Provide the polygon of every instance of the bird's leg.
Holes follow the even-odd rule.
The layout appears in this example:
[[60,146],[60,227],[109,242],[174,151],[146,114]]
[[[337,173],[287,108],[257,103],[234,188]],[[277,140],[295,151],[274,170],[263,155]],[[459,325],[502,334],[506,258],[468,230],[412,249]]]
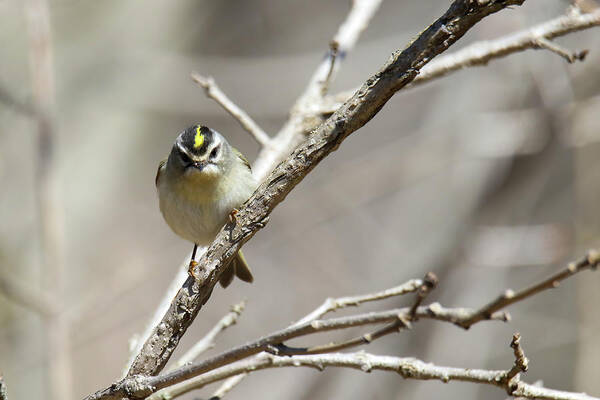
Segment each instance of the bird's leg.
[[194,272],[194,268],[199,264],[195,261],[195,258],[197,250],[198,245],[196,244],[194,244],[194,246],[191,258],[188,269],[188,274],[197,280],[198,279],[195,274]]

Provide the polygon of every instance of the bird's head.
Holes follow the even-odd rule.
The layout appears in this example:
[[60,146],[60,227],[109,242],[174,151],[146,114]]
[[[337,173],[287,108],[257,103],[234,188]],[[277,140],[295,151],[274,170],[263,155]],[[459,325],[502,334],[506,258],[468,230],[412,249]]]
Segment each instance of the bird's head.
[[221,134],[214,130],[205,126],[199,125],[193,125],[181,133],[177,138],[174,144],[168,161],[169,165],[176,173],[180,174],[185,178],[196,180],[214,180],[219,178],[229,169],[228,154],[230,150],[227,142]]

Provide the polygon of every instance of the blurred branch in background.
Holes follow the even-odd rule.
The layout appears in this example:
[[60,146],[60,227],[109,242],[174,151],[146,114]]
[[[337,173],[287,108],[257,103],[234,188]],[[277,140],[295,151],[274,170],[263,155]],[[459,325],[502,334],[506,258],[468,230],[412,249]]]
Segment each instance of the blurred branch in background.
[[56,155],[55,150],[56,145],[55,92],[51,27],[49,5],[46,0],[29,0],[24,3],[26,20],[29,37],[30,57],[30,70],[35,108],[35,118],[38,131],[35,184],[36,188],[42,262],[41,266],[43,279],[42,285],[45,295],[53,298],[51,304],[55,304],[58,311],[51,314],[43,314],[45,326],[47,365],[50,400],[67,400],[71,398],[73,385],[70,350],[69,323],[64,313],[60,312],[63,306],[63,298],[65,294],[65,255],[63,206],[59,196]]
[[25,102],[19,100],[14,96],[6,89],[2,83],[0,83],[0,102],[20,113],[26,116],[35,116],[35,111],[31,105]]
[[214,100],[220,105],[256,140],[258,144],[264,147],[270,146],[270,139],[267,133],[259,127],[257,123],[244,111],[231,101],[217,85],[212,77],[205,77],[196,73],[192,73],[192,79],[195,82],[205,90],[206,95]]
[[3,271],[0,274],[0,291],[9,299],[37,313],[42,317],[47,318],[52,318],[58,311],[53,299],[44,292],[37,289],[33,289],[28,285],[16,279],[12,278],[7,271]]

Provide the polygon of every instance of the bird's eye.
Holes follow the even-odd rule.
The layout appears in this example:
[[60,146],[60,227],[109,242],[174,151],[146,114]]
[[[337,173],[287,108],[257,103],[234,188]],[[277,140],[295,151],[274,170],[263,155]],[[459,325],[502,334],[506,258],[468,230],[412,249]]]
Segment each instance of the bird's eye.
[[184,164],[191,164],[192,162],[192,161],[188,155],[184,152],[183,151],[179,151],[178,153],[181,160]]
[[217,157],[220,146],[220,145],[216,147],[214,147],[209,156],[211,159],[215,159]]

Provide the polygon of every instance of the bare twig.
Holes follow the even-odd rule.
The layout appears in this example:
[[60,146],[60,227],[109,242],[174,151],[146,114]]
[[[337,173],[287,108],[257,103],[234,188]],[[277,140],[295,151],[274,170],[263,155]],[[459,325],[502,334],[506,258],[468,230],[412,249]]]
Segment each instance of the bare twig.
[[[265,351],[274,355],[283,356],[317,354],[323,354],[363,345],[369,344],[373,341],[389,334],[410,328],[410,321],[403,315],[399,315],[394,322],[376,330],[342,342],[334,342],[323,345],[318,345],[305,348],[289,347],[283,344],[268,346]],[[407,314],[410,316],[410,312]]]
[[423,284],[419,286],[417,293],[416,299],[410,311],[410,319],[415,320],[416,316],[416,312],[419,307],[430,292],[432,290],[436,287],[438,283],[438,279],[436,275],[432,272],[428,272],[425,276],[423,280]]
[[549,40],[561,36],[600,25],[600,10],[590,14],[580,15],[565,15],[493,41],[478,42],[452,54],[440,58],[423,69],[419,77],[414,80],[413,86],[447,74],[454,71],[467,67],[487,65],[492,60],[524,50],[537,48],[539,39],[545,39]]
[[[451,54],[441,56],[422,69],[419,75],[411,83],[408,87],[413,87],[464,68],[487,65],[491,61],[529,49],[535,49],[540,48],[540,40],[545,41],[574,32],[586,29],[600,25],[600,9],[588,14],[571,14],[562,16],[535,26],[503,37],[495,40],[477,42]],[[353,89],[334,95],[325,97],[320,110],[326,114],[334,112],[342,103],[355,93],[357,89]],[[569,56],[578,59],[583,59],[585,52],[573,53],[566,52]]]
[[268,135],[248,114],[229,99],[226,95],[217,85],[212,77],[206,77],[196,73],[192,73],[190,78],[205,90],[207,96],[213,99],[220,105],[258,142],[262,147],[270,147],[271,140]]
[[330,54],[329,58],[330,64],[329,70],[321,87],[321,97],[327,94],[333,76],[337,58],[339,54],[339,43],[335,39],[330,42]]
[[568,63],[572,63],[578,60],[583,61],[589,52],[588,50],[585,50],[577,52],[570,51],[547,39],[543,37],[536,39],[536,43],[537,47],[546,49],[557,54],[565,59]]
[[377,292],[363,295],[334,298],[327,298],[324,303],[312,312],[301,319],[291,326],[297,326],[320,318],[326,314],[337,310],[351,306],[357,306],[366,302],[375,301],[414,292],[418,290],[423,285],[423,281],[419,279],[413,279],[401,285],[392,288]]
[[[363,303],[367,302],[376,301],[417,291],[424,284],[422,280],[414,279],[395,287],[378,292],[361,295],[336,298],[328,298],[316,309],[292,325],[294,327],[310,322],[322,317],[328,313],[341,309],[353,306],[356,307]],[[354,339],[341,343],[333,344],[329,344],[330,350],[351,347],[362,344],[367,344],[371,341],[382,336],[399,330],[400,325],[408,326],[408,321],[402,320],[398,320],[389,325],[374,332],[368,333]],[[312,354],[325,352],[325,346],[316,346],[305,351]],[[168,388],[169,396],[174,396],[178,389]],[[236,385],[240,383],[247,374],[243,374],[244,376],[234,380]],[[188,390],[193,390],[193,381],[190,385],[181,384],[192,387]],[[232,380],[239,377],[233,377]],[[223,386],[227,385],[226,381]]]
[[598,9],[599,7],[599,3],[595,0],[572,0],[573,6],[579,11],[585,13],[589,13],[594,11]]
[[[417,318],[417,311],[422,302],[431,290],[435,288],[438,282],[437,276],[430,272],[424,278],[421,285],[418,287],[416,300],[406,315],[398,314],[398,318],[390,324],[369,333],[364,334],[358,337],[339,343],[332,343],[305,348],[291,348],[282,344],[267,349],[267,352],[277,355],[288,355],[319,354],[332,352],[364,344],[368,344],[377,339],[384,336],[401,330],[410,328],[410,320],[415,321]],[[503,316],[498,319],[506,320]],[[369,301],[375,299],[372,296]],[[342,305],[349,303],[341,303]],[[363,299],[367,298],[363,296]]]
[[[516,381],[518,381],[518,377],[517,377],[520,372],[526,372],[528,369],[528,359],[526,358],[520,342],[522,336],[518,333],[514,333],[510,346],[513,350],[515,358],[515,363],[513,367],[509,371],[507,375],[508,386],[516,389]],[[515,382],[512,382],[514,378],[516,378]]]
[[183,366],[195,360],[201,354],[215,345],[215,339],[219,334],[230,326],[236,323],[238,318],[245,308],[245,300],[232,306],[231,311],[227,314],[199,341],[176,362],[173,369]]
[[553,275],[547,279],[539,283],[524,289],[516,293],[510,289],[482,308],[469,319],[459,324],[467,329],[475,323],[492,315],[497,311],[526,298],[534,295],[542,291],[558,287],[561,281],[577,273],[590,269],[595,269],[600,261],[600,253],[596,250],[590,250],[586,256],[579,260],[571,263],[564,269]]

